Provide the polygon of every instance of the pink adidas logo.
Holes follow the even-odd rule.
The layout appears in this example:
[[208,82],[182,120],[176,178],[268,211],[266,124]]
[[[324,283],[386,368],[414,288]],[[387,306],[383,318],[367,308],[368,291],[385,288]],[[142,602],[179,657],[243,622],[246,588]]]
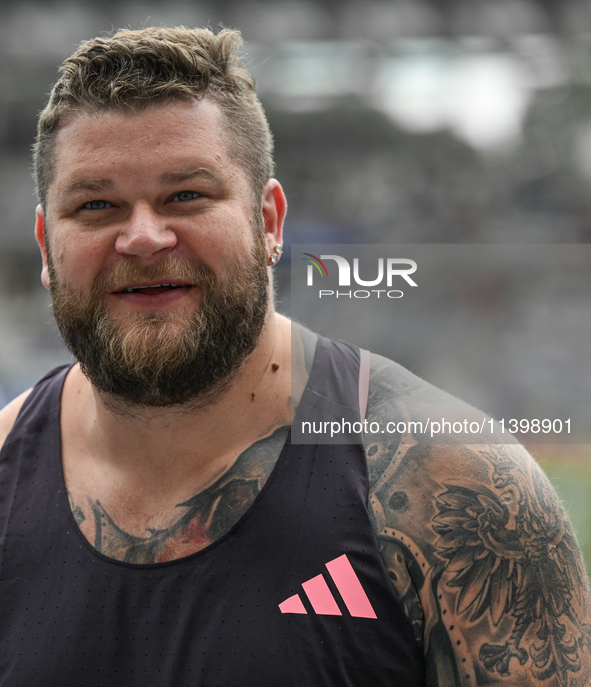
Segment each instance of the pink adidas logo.
[[[326,567],[348,610],[353,617],[377,619],[375,612],[347,556],[343,555],[327,563]],[[315,613],[322,615],[342,616],[341,612],[334,597],[331,592],[323,575],[321,574],[301,584]],[[280,613],[308,614],[299,595],[295,594],[279,604]]]

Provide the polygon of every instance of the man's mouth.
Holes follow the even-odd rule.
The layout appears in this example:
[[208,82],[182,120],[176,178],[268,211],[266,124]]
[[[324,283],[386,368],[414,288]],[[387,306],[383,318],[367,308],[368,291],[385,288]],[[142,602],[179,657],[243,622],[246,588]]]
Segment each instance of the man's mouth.
[[185,290],[195,285],[189,284],[182,284],[160,283],[146,286],[130,286],[114,292],[116,294],[132,293],[150,296],[153,295],[157,295],[171,290],[184,288]]

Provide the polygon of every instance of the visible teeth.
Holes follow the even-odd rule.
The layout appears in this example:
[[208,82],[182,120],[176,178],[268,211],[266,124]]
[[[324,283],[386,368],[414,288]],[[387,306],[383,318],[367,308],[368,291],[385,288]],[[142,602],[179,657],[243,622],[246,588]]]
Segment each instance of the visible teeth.
[[155,284],[157,285],[152,285],[144,287],[130,287],[123,290],[128,293],[138,292],[143,289],[150,288],[154,288],[167,287],[175,289],[175,288],[179,288],[179,285],[173,284]]

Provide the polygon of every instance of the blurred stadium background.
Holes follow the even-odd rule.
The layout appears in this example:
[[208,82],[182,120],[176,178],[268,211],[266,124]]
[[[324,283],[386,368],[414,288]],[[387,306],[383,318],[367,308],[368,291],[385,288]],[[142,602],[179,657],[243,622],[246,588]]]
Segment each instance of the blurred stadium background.
[[[591,243],[591,0],[326,0],[286,2],[192,1],[147,2],[127,0],[31,2],[3,0],[0,13],[0,407],[36,381],[47,369],[68,359],[51,324],[48,297],[39,283],[40,262],[33,238],[34,196],[30,159],[36,117],[56,79],[58,66],[80,41],[122,27],[140,28],[146,25],[226,26],[242,29],[247,55],[276,138],[277,175],[288,194],[287,243]],[[437,360],[408,333],[400,337],[380,326],[374,348],[486,410],[515,402],[519,357],[505,371],[478,359],[483,381],[477,389],[469,362],[457,353],[471,328],[485,327],[475,335],[476,345],[507,346],[526,358],[532,346],[543,345],[547,361],[561,357],[561,370],[575,379],[586,376],[591,342],[584,327],[574,328],[577,344],[565,350],[565,332],[540,328],[545,313],[538,313],[525,338],[519,338],[519,310],[506,309],[504,317],[513,318],[512,341],[494,339],[499,305],[520,298],[522,282],[506,276],[476,285],[482,300],[469,299],[462,323]],[[587,558],[591,562],[591,448],[572,446],[536,448],[536,456],[559,490],[572,517]],[[563,289],[559,295],[572,323],[589,323],[590,298],[569,300]],[[277,268],[279,308],[289,313],[289,244],[286,257]],[[514,384],[505,384],[507,397],[487,398],[486,377],[512,376]],[[539,394],[552,394],[552,375],[540,375]],[[574,401],[591,404],[586,385]]]

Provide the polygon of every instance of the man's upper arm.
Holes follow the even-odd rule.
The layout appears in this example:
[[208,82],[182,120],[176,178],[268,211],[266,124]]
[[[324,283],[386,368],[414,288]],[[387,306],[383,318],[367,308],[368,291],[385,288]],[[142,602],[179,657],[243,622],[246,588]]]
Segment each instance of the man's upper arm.
[[[591,683],[591,619],[588,584],[584,565],[571,526],[554,490],[531,456],[519,445],[466,445],[435,443],[428,436],[413,432],[399,435],[370,435],[365,438],[371,479],[370,506],[384,561],[425,653],[429,686],[449,687],[490,684],[547,687],[588,687]],[[397,366],[385,370],[383,358],[374,369],[367,419],[377,421],[422,418],[424,411],[446,402],[447,396]]]
[[11,430],[13,425],[24,402],[32,389],[29,389],[21,394],[3,408],[0,412],[0,450],[3,445],[7,437]]

